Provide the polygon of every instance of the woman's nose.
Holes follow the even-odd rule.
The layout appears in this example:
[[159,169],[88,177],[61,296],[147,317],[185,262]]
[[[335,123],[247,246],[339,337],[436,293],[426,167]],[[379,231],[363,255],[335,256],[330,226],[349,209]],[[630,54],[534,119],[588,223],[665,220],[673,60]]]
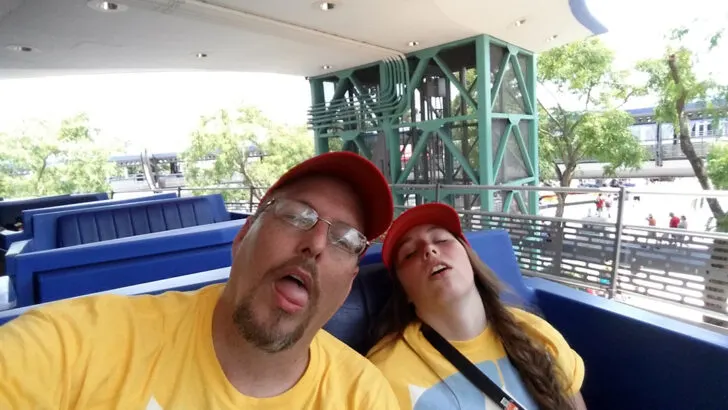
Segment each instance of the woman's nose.
[[437,250],[434,246],[430,245],[427,245],[424,253],[426,259],[430,257],[430,256],[437,255]]

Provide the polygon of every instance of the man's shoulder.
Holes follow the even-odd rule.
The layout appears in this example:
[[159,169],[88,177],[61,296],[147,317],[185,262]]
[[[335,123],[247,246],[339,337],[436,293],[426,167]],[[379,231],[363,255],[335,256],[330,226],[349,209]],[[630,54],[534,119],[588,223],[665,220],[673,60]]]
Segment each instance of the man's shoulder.
[[317,334],[315,339],[319,349],[322,352],[329,370],[337,374],[348,374],[352,375],[357,374],[370,373],[376,376],[381,376],[379,370],[369,360],[346,344],[325,330],[321,329]]
[[364,362],[368,362],[365,358],[345,343],[340,340],[324,329],[320,329],[317,333],[314,339],[318,346],[327,358],[342,360],[350,360],[354,363],[358,363],[360,359]]
[[348,408],[367,409],[399,409],[396,398],[388,381],[379,369],[365,357],[323,329],[316,334],[315,342],[324,359],[321,367],[322,375],[325,379],[321,381],[321,386],[326,386],[327,394],[331,397],[337,395],[342,396],[338,399],[343,403],[347,401],[351,402]]
[[18,319],[24,319],[24,317],[39,317],[47,320],[69,322],[85,327],[91,327],[101,324],[108,324],[114,326],[114,320],[126,316],[136,321],[151,318],[160,319],[160,315],[171,314],[181,309],[188,309],[193,302],[216,290],[211,286],[192,292],[168,292],[156,295],[129,295],[101,294],[57,301],[53,302],[30,309]]

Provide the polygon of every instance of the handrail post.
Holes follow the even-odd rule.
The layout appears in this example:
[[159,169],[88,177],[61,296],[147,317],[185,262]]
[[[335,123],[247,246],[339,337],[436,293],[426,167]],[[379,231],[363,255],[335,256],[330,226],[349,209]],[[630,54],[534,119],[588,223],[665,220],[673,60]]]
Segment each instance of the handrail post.
[[434,189],[435,194],[434,201],[436,202],[440,202],[440,184],[438,181],[435,185],[435,191]]
[[609,297],[611,300],[616,295],[617,289],[617,281],[621,255],[621,247],[623,226],[624,206],[625,202],[626,190],[624,186],[620,186],[617,214],[615,237],[615,245],[613,257]]

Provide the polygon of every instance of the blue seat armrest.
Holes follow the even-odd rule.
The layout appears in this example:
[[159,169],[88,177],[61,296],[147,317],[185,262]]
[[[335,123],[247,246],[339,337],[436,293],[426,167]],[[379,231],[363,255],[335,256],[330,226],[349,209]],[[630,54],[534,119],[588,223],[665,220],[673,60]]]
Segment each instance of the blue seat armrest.
[[19,241],[12,243],[6,253],[6,259],[16,257],[22,254],[28,253],[32,251],[32,239],[28,239]]
[[[185,291],[196,290],[212,284],[226,282],[229,276],[230,268],[226,267],[215,269],[181,276],[114,289],[70,298],[72,299],[104,294],[125,295],[158,294],[170,291]],[[5,310],[0,310],[0,326],[9,321],[32,309],[40,308],[55,302],[47,302],[30,306],[26,306]]]
[[0,248],[7,250],[11,244],[19,240],[28,239],[30,236],[27,231],[15,231],[5,230],[0,233]]
[[602,298],[540,278],[531,278],[527,282],[536,292],[540,307],[549,323],[555,327],[584,361],[586,375],[581,392],[590,409],[601,410],[623,409],[724,408],[728,398],[725,383],[728,378],[728,336],[619,302]]
[[231,211],[233,212],[229,212],[230,220],[245,219],[253,214],[252,213],[244,212],[239,212]]

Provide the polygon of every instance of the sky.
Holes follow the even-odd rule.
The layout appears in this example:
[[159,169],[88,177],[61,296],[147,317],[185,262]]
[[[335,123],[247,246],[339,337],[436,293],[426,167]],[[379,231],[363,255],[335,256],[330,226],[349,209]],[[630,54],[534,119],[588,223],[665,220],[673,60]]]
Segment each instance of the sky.
[[[303,77],[253,73],[201,73],[197,72],[50,77],[16,80],[0,80],[0,130],[16,127],[20,119],[39,118],[54,121],[81,112],[86,112],[105,137],[130,141],[129,153],[136,153],[145,148],[153,152],[181,151],[188,145],[190,132],[195,128],[200,116],[222,108],[232,108],[244,103],[256,105],[274,121],[295,124],[304,124],[310,101],[308,84]],[[724,25],[728,16],[728,2],[721,0],[592,0],[588,2],[591,11],[610,31],[600,38],[616,51],[616,65],[627,69],[640,59],[659,56],[663,49],[664,34],[671,28],[683,24],[689,24],[697,17],[710,17],[721,18]],[[724,60],[710,65],[715,71],[716,76],[728,83],[728,66]],[[633,108],[652,105],[650,99],[634,100],[626,108]],[[713,56],[728,57],[728,45]]]

